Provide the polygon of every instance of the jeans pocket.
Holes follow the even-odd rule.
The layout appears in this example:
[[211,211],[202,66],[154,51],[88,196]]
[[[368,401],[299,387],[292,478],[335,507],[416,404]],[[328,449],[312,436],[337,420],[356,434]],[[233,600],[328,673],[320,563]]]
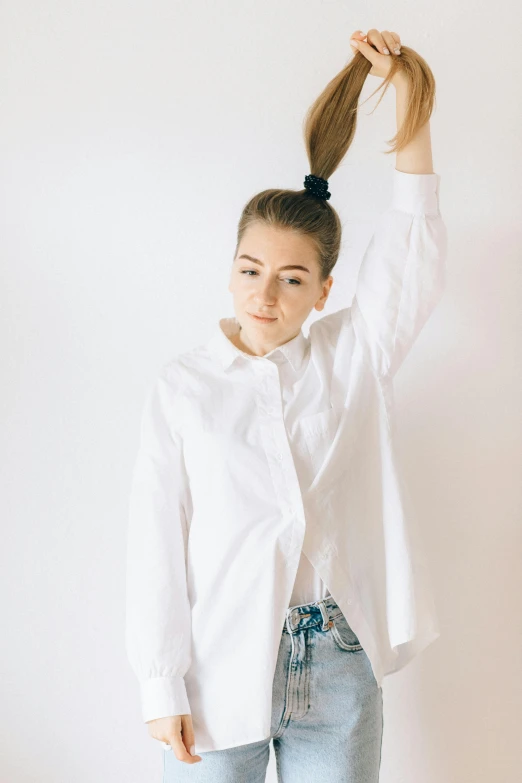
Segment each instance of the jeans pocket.
[[340,649],[354,652],[364,650],[358,638],[343,614],[340,614],[333,618],[332,617],[333,624],[330,631],[335,642]]

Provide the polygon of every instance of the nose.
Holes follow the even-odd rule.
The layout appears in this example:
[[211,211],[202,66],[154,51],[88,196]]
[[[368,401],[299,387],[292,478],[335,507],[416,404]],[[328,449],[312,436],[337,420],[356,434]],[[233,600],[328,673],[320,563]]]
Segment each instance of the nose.
[[268,280],[257,289],[256,302],[261,306],[264,304],[273,305],[275,301],[275,281]]

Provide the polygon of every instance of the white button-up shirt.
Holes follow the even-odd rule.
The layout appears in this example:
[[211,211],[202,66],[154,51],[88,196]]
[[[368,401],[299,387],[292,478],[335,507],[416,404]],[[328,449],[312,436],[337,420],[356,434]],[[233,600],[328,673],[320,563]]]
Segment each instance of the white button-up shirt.
[[301,333],[264,356],[252,356],[238,349],[228,338],[240,326],[234,317],[222,318],[208,341],[167,361],[148,389],[141,424],[141,440],[132,479],[127,550],[126,646],[130,663],[140,683],[143,720],[192,713],[196,753],[254,742],[270,736],[272,684],[287,607],[332,594],[366,651],[379,687],[385,676],[400,669],[440,635],[428,563],[394,450],[393,377],[444,291],[447,238],[439,207],[439,174],[408,174],[394,169],[392,203],[380,217],[362,260],[352,305],[313,321],[307,338]]

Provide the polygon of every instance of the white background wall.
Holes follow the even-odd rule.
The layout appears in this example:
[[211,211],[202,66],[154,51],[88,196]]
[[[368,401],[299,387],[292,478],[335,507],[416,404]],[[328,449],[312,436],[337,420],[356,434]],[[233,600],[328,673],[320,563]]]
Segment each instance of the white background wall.
[[[448,291],[396,379],[398,424],[406,474],[430,549],[443,635],[413,663],[384,682],[385,722],[381,778],[384,783],[513,783],[520,773],[520,711],[522,704],[522,614],[520,610],[522,385],[520,5],[513,2],[372,3],[310,0],[150,1],[0,0],[0,108],[1,399],[2,633],[0,740],[2,783],[92,783],[161,781],[163,751],[141,722],[137,686],[124,652],[124,550],[128,490],[145,387],[165,360],[207,339],[219,317],[233,314],[228,278],[240,208],[253,193],[272,186],[300,188],[308,171],[301,126],[308,106],[350,58],[349,36],[355,29],[391,29],[428,60],[438,83],[437,107],[431,123],[435,171],[441,175],[440,202],[449,233]],[[360,255],[376,217],[389,203],[394,156],[383,155],[395,131],[394,93],[391,89],[372,116],[378,95],[362,108],[355,143],[331,181],[332,202],[345,224],[344,243],[327,312],[350,304]],[[363,99],[381,82],[369,76]],[[276,780],[273,754],[267,780]]]

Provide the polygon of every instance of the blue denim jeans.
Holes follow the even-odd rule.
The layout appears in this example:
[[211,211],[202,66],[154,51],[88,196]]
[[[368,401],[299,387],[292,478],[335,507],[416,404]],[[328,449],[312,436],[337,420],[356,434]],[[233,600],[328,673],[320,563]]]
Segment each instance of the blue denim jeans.
[[273,685],[271,736],[257,742],[226,749],[199,753],[203,761],[190,765],[179,761],[172,751],[164,752],[164,783],[264,783],[272,741],[275,754],[278,780],[283,783],[316,783],[323,780],[329,783],[378,783],[381,758],[383,723],[382,688],[378,686],[368,657],[339,607],[330,595],[321,601],[288,607],[282,633]]

